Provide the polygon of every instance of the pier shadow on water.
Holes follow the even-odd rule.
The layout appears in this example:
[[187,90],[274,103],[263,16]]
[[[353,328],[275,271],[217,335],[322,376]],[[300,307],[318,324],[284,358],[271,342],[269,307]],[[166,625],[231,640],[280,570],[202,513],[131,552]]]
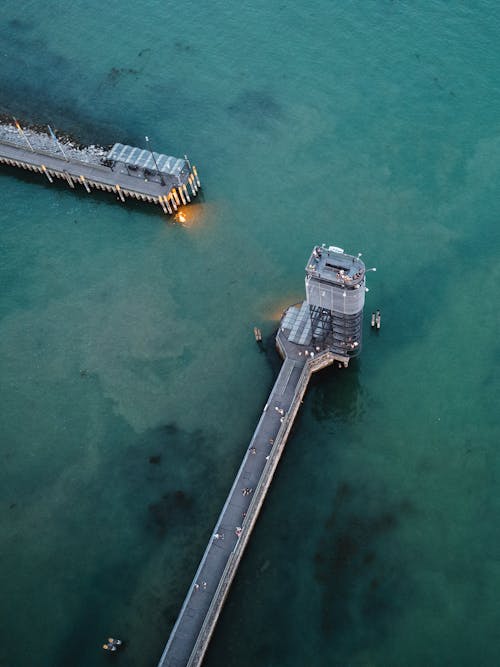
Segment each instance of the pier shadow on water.
[[318,422],[351,423],[361,420],[365,411],[366,390],[360,382],[359,373],[360,360],[352,359],[349,364],[348,368],[339,368],[335,365],[312,376],[309,387],[308,392],[312,397],[310,401],[312,415]]

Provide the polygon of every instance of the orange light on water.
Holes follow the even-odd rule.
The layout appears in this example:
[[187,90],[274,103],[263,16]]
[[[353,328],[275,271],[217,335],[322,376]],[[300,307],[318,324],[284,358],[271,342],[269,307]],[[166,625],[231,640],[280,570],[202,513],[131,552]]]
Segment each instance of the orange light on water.
[[[213,219],[216,214],[214,207],[198,200],[196,200],[185,206],[180,206],[176,212],[169,219],[173,222],[185,228],[194,229],[192,228],[203,229],[208,218]],[[210,211],[210,217],[208,215]]]
[[268,307],[263,311],[263,315],[266,320],[272,321],[276,322],[281,320],[282,316],[289,307],[297,303],[297,295],[290,295],[290,297],[282,299],[278,304],[274,303]]

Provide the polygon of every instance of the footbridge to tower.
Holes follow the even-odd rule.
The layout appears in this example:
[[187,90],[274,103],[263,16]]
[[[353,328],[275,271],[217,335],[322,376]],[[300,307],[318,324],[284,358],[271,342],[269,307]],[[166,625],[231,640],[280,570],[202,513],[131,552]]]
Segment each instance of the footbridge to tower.
[[236,572],[271,483],[311,377],[316,372],[335,363],[347,368],[350,358],[359,354],[361,347],[361,320],[365,294],[364,265],[359,258],[347,255],[338,247],[316,246],[306,268],[306,302],[289,307],[283,315],[276,338],[276,346],[284,360],[218,519],[157,667],[196,667],[201,664]]

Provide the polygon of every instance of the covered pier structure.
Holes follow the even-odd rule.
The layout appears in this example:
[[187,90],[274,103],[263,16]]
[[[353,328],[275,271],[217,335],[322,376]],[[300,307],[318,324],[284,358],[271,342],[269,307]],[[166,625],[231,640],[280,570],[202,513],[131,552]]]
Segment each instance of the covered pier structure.
[[78,185],[90,193],[92,189],[110,192],[123,203],[128,198],[159,205],[165,214],[175,214],[180,206],[189,204],[192,198],[196,196],[201,185],[197,170],[187,157],[178,158],[127,145],[116,143],[109,151],[93,146],[78,148],[73,145],[60,142],[51,131],[52,136],[35,131],[3,124],[0,128],[0,163],[41,174],[51,183],[56,179],[66,182],[73,190]]

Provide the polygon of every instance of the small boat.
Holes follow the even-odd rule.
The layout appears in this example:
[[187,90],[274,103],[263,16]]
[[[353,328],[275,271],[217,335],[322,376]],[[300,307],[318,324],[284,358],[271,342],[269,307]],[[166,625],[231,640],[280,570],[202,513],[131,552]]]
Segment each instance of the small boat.
[[122,646],[122,641],[119,639],[117,639],[110,637],[106,640],[108,641],[102,645],[103,650],[111,652],[115,652],[119,649],[118,648]]

